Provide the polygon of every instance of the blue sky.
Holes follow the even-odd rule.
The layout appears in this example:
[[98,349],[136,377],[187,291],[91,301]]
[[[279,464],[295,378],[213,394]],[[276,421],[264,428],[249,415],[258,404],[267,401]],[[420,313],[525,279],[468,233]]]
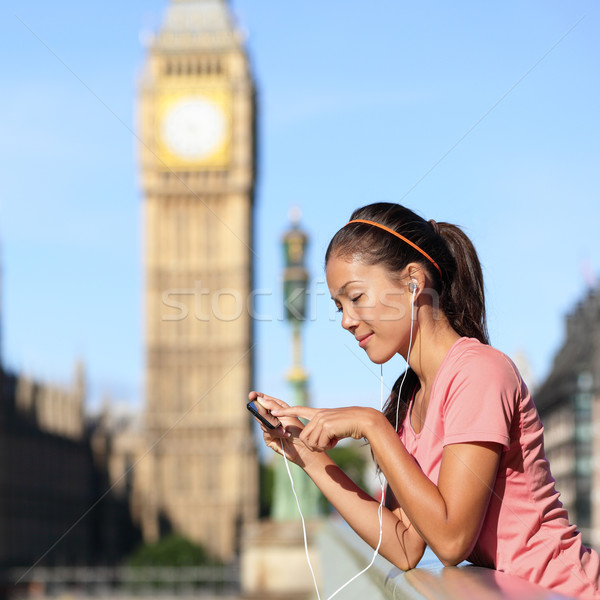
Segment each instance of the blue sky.
[[[258,312],[274,318],[257,323],[257,388],[285,398],[289,329],[280,318],[280,238],[287,225],[290,206],[300,205],[311,242],[309,255],[314,304],[305,337],[305,362],[311,377],[311,401],[318,406],[379,403],[378,370],[341,328],[323,282],[322,259],[327,242],[355,207],[375,201],[402,202],[428,218],[461,224],[475,242],[484,266],[492,342],[507,354],[526,353],[537,380],[545,376],[563,336],[563,318],[583,296],[600,267],[598,162],[600,157],[599,8],[596,2],[422,2],[331,0],[232,0],[231,6],[244,30],[258,88],[259,173],[256,200],[256,288],[274,290],[259,301]],[[77,358],[86,361],[92,405],[108,393],[115,401],[139,404],[143,398],[142,224],[135,133],[136,80],[144,60],[143,39],[160,25],[166,0],[88,2],[8,0],[1,9],[0,35],[3,42],[0,111],[2,118],[0,224],[3,273],[2,353],[5,365],[50,380],[68,382]],[[402,367],[400,359],[384,367],[385,380],[390,384]]]

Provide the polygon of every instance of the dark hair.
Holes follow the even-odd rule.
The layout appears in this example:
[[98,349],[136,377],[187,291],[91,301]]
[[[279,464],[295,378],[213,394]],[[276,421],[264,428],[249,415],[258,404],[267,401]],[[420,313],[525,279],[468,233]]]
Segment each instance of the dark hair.
[[[411,262],[418,263],[427,275],[431,286],[439,296],[439,307],[455,331],[462,336],[475,338],[485,344],[489,344],[486,322],[483,277],[480,263],[474,246],[464,232],[456,225],[427,221],[406,207],[391,203],[376,203],[354,210],[350,220],[361,219],[372,221],[392,229],[415,244],[435,261],[441,270],[441,275],[433,264],[421,253],[392,234],[372,225],[361,223],[352,223],[339,230],[332,239],[328,247],[325,258],[326,265],[332,255],[358,260],[365,264],[385,266],[392,273],[399,273]],[[416,374],[408,367],[401,399],[398,395],[402,374],[397,380],[383,410],[394,427],[396,423],[396,406],[400,399],[400,423],[403,418],[408,403],[419,383]]]

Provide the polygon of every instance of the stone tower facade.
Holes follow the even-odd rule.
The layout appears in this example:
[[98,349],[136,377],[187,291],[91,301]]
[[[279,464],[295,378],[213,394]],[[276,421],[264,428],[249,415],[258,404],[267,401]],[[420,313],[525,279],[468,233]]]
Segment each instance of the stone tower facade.
[[146,440],[151,452],[139,466],[137,478],[142,491],[141,523],[145,540],[152,541],[169,531],[182,533],[227,561],[237,551],[240,528],[258,515],[258,464],[250,417],[244,406],[252,378],[252,326],[250,304],[252,285],[252,224],[255,164],[254,88],[248,59],[225,0],[170,0],[161,31],[152,39],[140,85],[139,110],[141,175],[144,198],[145,260]]

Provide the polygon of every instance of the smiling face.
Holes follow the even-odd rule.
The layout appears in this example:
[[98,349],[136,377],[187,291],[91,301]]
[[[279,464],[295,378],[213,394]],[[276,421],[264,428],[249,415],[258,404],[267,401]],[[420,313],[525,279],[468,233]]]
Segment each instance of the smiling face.
[[412,296],[408,290],[409,276],[405,274],[394,281],[387,269],[379,265],[367,265],[355,260],[342,259],[334,255],[329,258],[326,269],[327,282],[332,298],[342,313],[342,326],[351,333],[366,352],[372,362],[379,364],[386,362],[397,353],[406,356],[410,336]]

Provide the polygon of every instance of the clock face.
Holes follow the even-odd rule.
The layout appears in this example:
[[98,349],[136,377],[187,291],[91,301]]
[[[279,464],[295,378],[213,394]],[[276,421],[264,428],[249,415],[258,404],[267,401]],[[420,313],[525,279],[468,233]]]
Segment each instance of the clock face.
[[169,152],[183,160],[190,161],[201,161],[214,154],[224,142],[227,131],[227,119],[223,111],[216,103],[205,97],[198,95],[190,97],[185,97],[173,103],[164,114],[161,124],[161,136],[164,144]]

